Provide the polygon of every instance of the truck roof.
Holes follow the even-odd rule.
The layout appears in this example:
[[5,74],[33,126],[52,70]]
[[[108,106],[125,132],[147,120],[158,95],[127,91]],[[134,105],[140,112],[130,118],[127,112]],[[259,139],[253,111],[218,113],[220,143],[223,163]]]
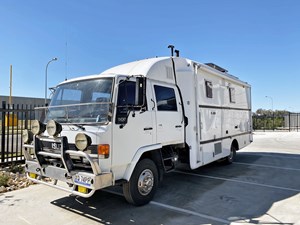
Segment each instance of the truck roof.
[[[175,80],[173,76],[173,67],[171,57],[155,57],[131,62],[119,65],[108,69],[99,74],[75,78],[63,82],[60,84],[71,82],[87,79],[93,79],[101,77],[114,77],[117,75],[130,75],[137,76],[142,75],[146,77],[164,82],[175,83]],[[173,57],[175,63],[176,71],[194,71],[195,65],[204,70],[210,72],[214,74],[238,83],[242,83],[243,85],[250,86],[250,85],[242,81],[238,78],[228,73],[227,74],[227,70],[220,67],[215,64],[211,63],[205,64],[201,63],[185,58],[177,57]]]
[[[111,68],[101,73],[100,75],[116,74],[129,75],[142,75],[153,79],[162,81],[171,82],[170,78],[173,77],[173,73],[171,57],[155,57],[157,58],[152,58],[140,60],[132,62],[119,65]],[[198,65],[200,67],[204,70],[208,71],[229,80],[239,83],[246,86],[250,86],[249,84],[241,80],[237,77],[229,74],[227,70],[215,64],[211,63],[204,64],[185,58],[177,57],[173,57],[175,63],[176,71],[194,71],[194,65]],[[166,74],[166,77],[162,77],[161,73],[162,74]]]

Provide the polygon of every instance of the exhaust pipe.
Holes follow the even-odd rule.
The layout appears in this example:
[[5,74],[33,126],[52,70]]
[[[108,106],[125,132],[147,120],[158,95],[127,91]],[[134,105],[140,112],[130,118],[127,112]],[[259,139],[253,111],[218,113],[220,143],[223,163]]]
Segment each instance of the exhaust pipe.
[[168,48],[171,48],[171,55],[173,58],[174,54],[174,46],[173,45],[169,45]]

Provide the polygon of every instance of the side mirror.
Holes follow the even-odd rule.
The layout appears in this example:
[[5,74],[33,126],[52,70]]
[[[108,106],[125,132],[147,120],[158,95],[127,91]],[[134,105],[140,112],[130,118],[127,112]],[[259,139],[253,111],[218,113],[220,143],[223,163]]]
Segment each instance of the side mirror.
[[144,106],[146,102],[146,78],[144,77],[137,77],[136,80],[136,84],[135,105],[138,106]]

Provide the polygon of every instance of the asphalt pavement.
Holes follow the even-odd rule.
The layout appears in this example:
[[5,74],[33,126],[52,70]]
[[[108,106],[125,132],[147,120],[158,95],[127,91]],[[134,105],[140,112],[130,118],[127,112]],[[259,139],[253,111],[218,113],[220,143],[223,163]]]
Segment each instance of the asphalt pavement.
[[140,207],[131,206],[127,203],[122,195],[121,189],[117,187],[99,191],[89,199],[71,196],[65,192],[41,185],[33,185],[28,188],[3,194],[0,195],[0,224],[12,225],[35,224],[41,225],[66,224],[141,224],[145,225],[202,224],[271,224],[300,225],[300,133],[292,132],[260,132],[254,134],[254,142],[250,145],[237,153],[237,159],[232,165],[226,166],[216,163],[192,171],[181,169],[166,175],[153,200],[148,205]]

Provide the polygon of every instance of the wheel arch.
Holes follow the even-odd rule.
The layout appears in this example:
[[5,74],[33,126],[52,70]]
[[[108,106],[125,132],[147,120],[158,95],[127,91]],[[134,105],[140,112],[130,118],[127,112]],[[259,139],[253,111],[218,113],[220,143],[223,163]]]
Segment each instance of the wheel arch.
[[234,139],[232,142],[231,146],[235,147],[236,151],[239,150],[239,145],[237,139]]
[[162,147],[162,145],[160,144],[154,144],[156,145],[146,146],[139,148],[131,161],[129,165],[128,165],[124,174],[124,179],[128,181],[129,181],[134,169],[139,161],[146,158],[153,160],[156,165],[158,170],[159,170],[159,175],[161,178],[161,172],[159,166],[161,162],[161,159],[159,151]]

